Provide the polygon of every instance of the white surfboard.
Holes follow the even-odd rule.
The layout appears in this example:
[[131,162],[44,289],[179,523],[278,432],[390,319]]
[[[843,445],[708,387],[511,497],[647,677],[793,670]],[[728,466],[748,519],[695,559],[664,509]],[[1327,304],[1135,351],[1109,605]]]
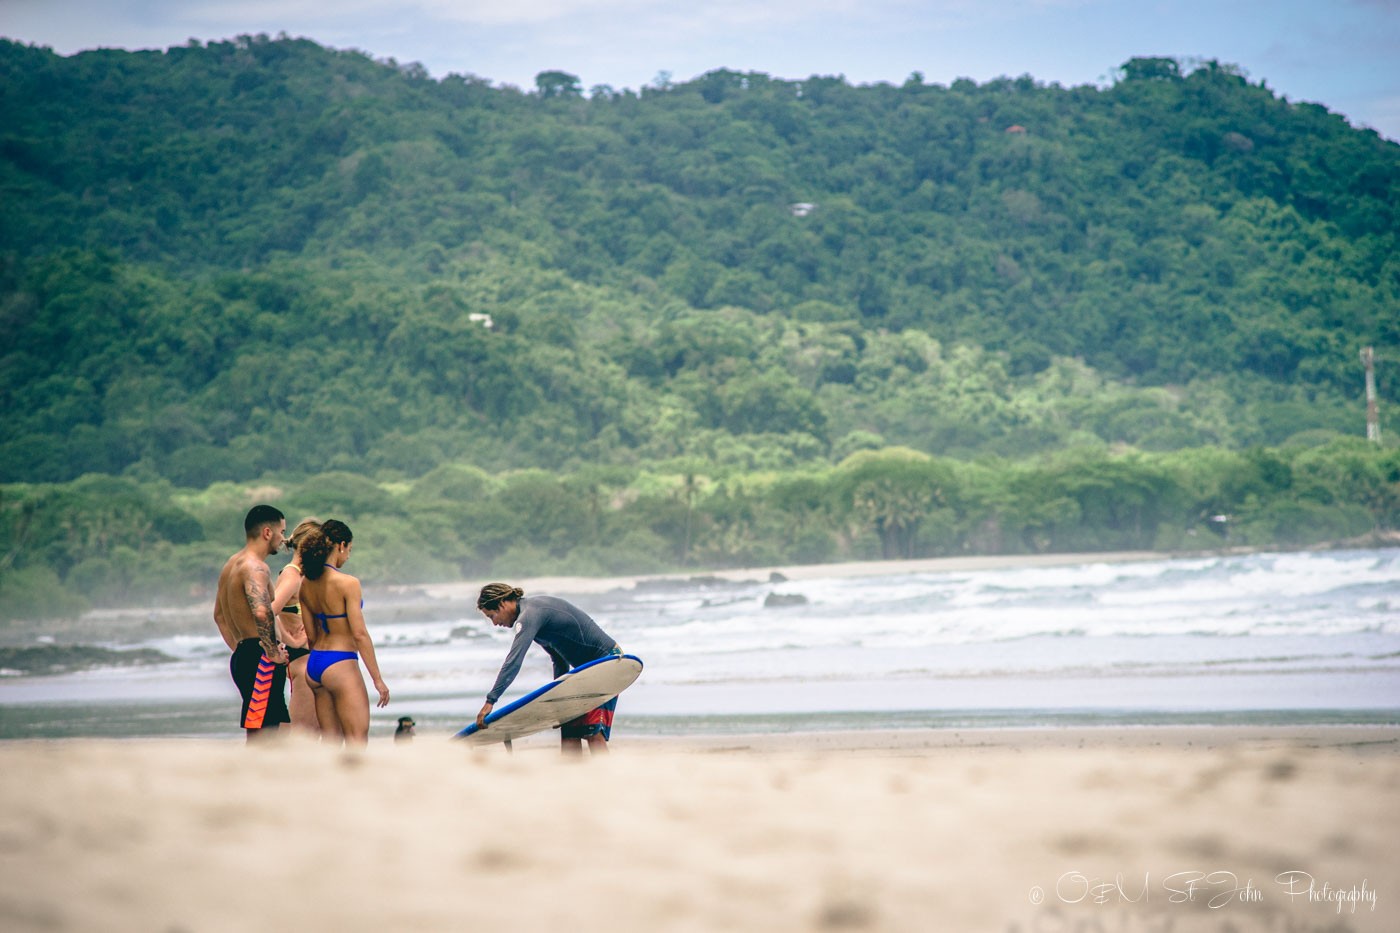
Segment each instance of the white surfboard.
[[632,655],[613,655],[584,664],[487,716],[482,730],[473,722],[454,736],[475,745],[507,742],[556,727],[598,707],[620,694],[638,678],[643,668],[642,660]]

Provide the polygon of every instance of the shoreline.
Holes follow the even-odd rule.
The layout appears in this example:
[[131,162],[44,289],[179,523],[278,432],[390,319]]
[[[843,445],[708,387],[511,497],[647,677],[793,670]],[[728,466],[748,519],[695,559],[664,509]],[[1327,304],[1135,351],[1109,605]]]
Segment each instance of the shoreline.
[[[1318,745],[1343,743],[1347,735],[1365,735],[1368,743],[1393,742],[1400,747],[1400,705],[1383,708],[1274,710],[1232,710],[1181,712],[1147,710],[1086,714],[1081,711],[1031,711],[1009,716],[1001,712],[926,710],[887,715],[835,714],[756,715],[736,717],[630,713],[618,720],[617,747],[699,750],[727,749],[776,750],[880,748],[926,750],[966,747],[971,743],[1007,746],[1032,743],[1040,746],[1097,744],[1185,746],[1236,741],[1305,740]],[[157,699],[147,703],[81,703],[64,702],[0,703],[0,742],[139,740],[217,741],[241,737],[227,700],[182,704]],[[475,696],[451,712],[410,703],[402,709],[371,712],[370,742],[390,741],[399,713],[410,712],[417,721],[419,738],[429,743],[449,738],[470,720]],[[549,730],[517,741],[517,747],[554,746],[558,734]]]
[[[1186,751],[1209,752],[1247,748],[1259,750],[1289,748],[1342,751],[1365,756],[1400,756],[1400,723],[1280,723],[1258,724],[1195,723],[1113,723],[1099,725],[981,726],[937,728],[836,728],[786,732],[761,732],[669,734],[639,733],[626,730],[623,722],[610,746],[618,754],[728,754],[766,756],[838,755],[876,753],[943,755],[982,750]],[[48,736],[0,739],[0,747],[30,745],[64,747],[115,743],[123,745],[244,745],[241,730],[223,735]],[[451,732],[419,732],[410,747],[440,746],[463,750],[472,755],[510,757],[501,745],[471,746],[453,741]],[[552,729],[514,741],[514,752],[558,752],[558,736]],[[393,747],[392,731],[371,731],[370,750]],[[269,743],[271,747],[308,744],[305,737],[288,732]]]
[[[1183,556],[1147,551],[1024,555],[997,555],[839,562],[818,564],[782,565],[605,577],[549,575],[522,578],[516,584],[527,591],[569,595],[590,595],[649,587],[684,586],[711,581],[730,583],[761,583],[818,579],[854,579],[870,576],[967,572],[1019,568],[1067,566],[1101,563],[1128,563]],[[418,592],[432,599],[469,602],[474,606],[478,590],[488,579],[478,581],[409,585],[393,585],[384,588],[386,592],[405,594]]]

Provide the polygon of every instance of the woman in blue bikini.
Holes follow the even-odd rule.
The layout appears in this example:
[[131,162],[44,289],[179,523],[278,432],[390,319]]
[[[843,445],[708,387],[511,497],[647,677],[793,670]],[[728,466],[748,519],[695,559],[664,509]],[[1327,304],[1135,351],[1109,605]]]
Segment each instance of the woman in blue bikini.
[[[287,678],[290,694],[288,705],[292,728],[315,733],[322,731],[317,717],[313,692],[305,678],[306,659],[309,655],[308,640],[300,613],[298,595],[304,575],[299,550],[304,543],[309,532],[320,527],[319,519],[307,518],[299,523],[288,538],[293,556],[291,562],[284,566],[277,579],[273,600],[273,609],[277,616],[278,635],[288,651]],[[336,723],[329,723],[332,730]]]
[[351,530],[342,522],[333,519],[324,522],[319,530],[310,532],[300,550],[304,579],[299,593],[301,612],[311,651],[307,659],[306,678],[314,693],[318,720],[329,733],[328,724],[338,723],[347,744],[367,745],[369,722],[369,699],[358,661],[362,659],[378,694],[378,708],[388,705],[390,693],[380,674],[372,641],[365,625],[360,580],[339,570],[346,563],[353,545]]

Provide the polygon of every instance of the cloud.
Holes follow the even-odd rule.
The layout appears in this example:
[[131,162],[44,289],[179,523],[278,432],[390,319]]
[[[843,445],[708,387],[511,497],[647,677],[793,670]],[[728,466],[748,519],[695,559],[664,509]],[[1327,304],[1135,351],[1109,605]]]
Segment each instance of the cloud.
[[143,5],[162,8],[162,14],[189,22],[229,25],[276,20],[286,22],[313,21],[329,26],[339,18],[431,22],[480,27],[547,27],[571,24],[603,24],[635,32],[682,23],[710,34],[738,27],[766,27],[834,20],[879,23],[914,20],[964,23],[973,18],[1004,18],[1024,9],[1081,5],[1104,0],[1003,0],[997,4],[967,0],[696,0],[687,4],[668,0],[404,0],[390,4],[380,0],[202,0],[193,4],[168,0],[149,0]]
[[[679,4],[671,0],[533,0],[529,4],[515,0],[412,0],[409,4],[427,15],[440,19],[476,25],[497,26],[540,25],[571,21],[595,22],[605,20],[623,24],[665,23],[682,13],[688,21],[712,23],[719,29],[727,24],[777,24],[831,15],[847,15],[872,8],[895,6],[909,8],[918,5],[907,0],[780,0],[759,3],[752,0],[708,0]],[[964,0],[946,0],[959,5]]]
[[[179,3],[168,0],[152,0],[145,5],[163,6],[165,13],[188,21],[237,24],[265,20],[334,22],[338,17],[428,22],[481,27],[542,27],[572,23],[644,24],[671,21],[680,10],[692,21],[713,22],[717,27],[737,23],[783,23],[831,15],[849,15],[873,8],[902,8],[905,12],[926,5],[909,0],[807,0],[774,0],[765,3],[752,0],[703,0],[679,5],[671,0],[436,0],[400,0],[391,4],[381,0],[228,0]],[[970,0],[946,0],[933,6],[971,6]]]

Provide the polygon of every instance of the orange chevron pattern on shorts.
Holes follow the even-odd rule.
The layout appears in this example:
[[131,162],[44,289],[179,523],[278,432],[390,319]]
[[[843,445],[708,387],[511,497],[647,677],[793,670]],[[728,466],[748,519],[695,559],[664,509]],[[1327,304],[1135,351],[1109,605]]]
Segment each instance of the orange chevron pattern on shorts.
[[247,729],[259,729],[263,727],[275,671],[275,666],[264,653],[260,658],[252,694],[243,726]]

